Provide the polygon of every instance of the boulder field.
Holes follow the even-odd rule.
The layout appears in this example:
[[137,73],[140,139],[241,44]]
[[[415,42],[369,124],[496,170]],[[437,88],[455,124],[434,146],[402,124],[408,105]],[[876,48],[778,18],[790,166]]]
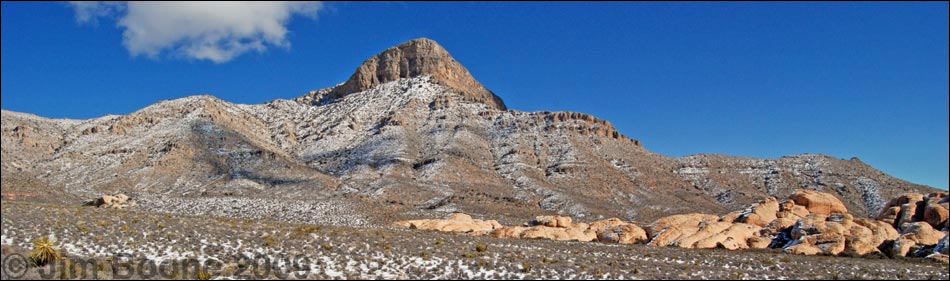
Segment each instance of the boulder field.
[[699,213],[681,214],[664,217],[643,228],[633,223],[614,218],[587,223],[574,221],[570,216],[540,216],[520,226],[504,226],[493,220],[474,219],[469,215],[457,213],[445,219],[414,220],[396,222],[396,226],[416,229],[466,233],[512,239],[540,239],[621,244],[646,244],[651,246],[695,249],[704,248],[723,248],[731,250],[779,248],[788,254],[865,256],[874,255],[926,257],[935,260],[946,262],[948,245],[948,197],[946,193],[919,194],[913,193],[904,194],[891,200],[876,218],[857,218],[849,213],[844,203],[834,195],[810,190],[799,190],[783,201],[773,198],[768,198],[747,208],[721,216]]

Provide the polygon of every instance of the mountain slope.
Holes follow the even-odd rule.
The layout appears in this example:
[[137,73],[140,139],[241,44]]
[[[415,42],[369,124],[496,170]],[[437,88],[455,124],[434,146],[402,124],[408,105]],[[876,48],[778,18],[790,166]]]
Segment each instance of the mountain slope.
[[[436,216],[453,211],[498,216],[519,222],[538,214],[557,212],[578,217],[618,217],[637,222],[649,222],[661,216],[688,212],[725,213],[769,196],[785,197],[801,187],[838,194],[853,214],[876,214],[884,204],[883,200],[904,192],[932,192],[931,188],[892,178],[855,159],[845,160],[814,154],[768,159],[707,155],[672,158],[647,151],[640,142],[622,135],[608,122],[580,112],[523,112],[506,109],[502,101],[477,81],[435,41],[419,38],[387,50],[363,63],[349,80],[337,86],[313,92],[293,100],[278,100],[260,105],[235,105],[206,95],[162,102],[126,116],[110,116],[88,120],[51,120],[3,110],[3,191],[34,192],[41,199],[74,202],[106,192],[122,191],[143,199],[142,208],[163,212],[191,211],[240,216],[221,210],[249,204],[262,210],[257,216],[300,221],[340,216],[343,220],[316,220],[341,224],[386,223],[403,217]],[[298,207],[330,202],[332,209]]]

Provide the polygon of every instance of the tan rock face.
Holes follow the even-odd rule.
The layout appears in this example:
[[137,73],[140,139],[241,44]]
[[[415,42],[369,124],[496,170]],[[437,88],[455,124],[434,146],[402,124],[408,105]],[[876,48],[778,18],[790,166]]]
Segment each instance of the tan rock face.
[[653,223],[648,230],[652,238],[648,244],[654,246],[673,246],[678,245],[680,240],[694,234],[700,230],[701,226],[716,222],[720,219],[714,215],[693,213],[689,214],[675,215],[662,218]]
[[739,222],[745,223],[762,227],[766,226],[779,217],[776,216],[780,209],[779,203],[776,198],[768,198],[763,202],[757,203],[750,207],[749,214],[740,217],[736,220]]
[[630,244],[635,244],[648,241],[648,237],[645,230],[633,224],[627,223],[626,224],[613,226],[601,229],[596,231],[592,229],[590,230],[596,234],[598,241],[605,243]]
[[572,218],[567,216],[537,216],[532,222],[532,224],[537,225],[541,225],[551,227],[561,227],[566,228],[572,226]]
[[[760,236],[761,228],[760,226],[743,223],[734,223],[726,221],[719,221],[717,216],[702,214],[687,214],[685,215],[676,215],[660,219],[652,225],[651,229],[655,234],[647,245],[656,246],[675,246],[683,248],[724,248],[732,250],[754,248],[766,248],[770,243],[772,239]],[[777,201],[772,204],[776,208],[772,212],[773,217],[778,207]]]
[[463,96],[472,100],[486,104],[495,109],[506,110],[506,107],[502,100],[472,77],[468,70],[454,59],[445,49],[433,40],[422,38],[409,41],[388,49],[365,61],[346,82],[332,90],[328,97],[337,98],[353,93],[364,91],[384,83],[397,80],[401,78],[408,78],[426,75],[430,75],[438,82],[457,91]]
[[520,226],[515,226],[511,227],[503,227],[495,230],[490,233],[491,236],[496,238],[519,239],[522,235],[528,228]]
[[805,217],[811,213],[803,206],[796,205],[794,201],[789,200],[781,203],[779,212],[776,215],[776,217],[781,218],[796,219],[800,219]]
[[812,214],[798,221],[788,233],[793,240],[783,247],[787,253],[812,255],[816,254],[835,255],[843,253],[849,253],[855,255],[865,255],[879,251],[878,247],[886,241],[897,238],[897,232],[889,223],[867,219],[854,219],[852,215],[845,213],[834,213],[828,216],[817,214]]
[[413,220],[396,222],[395,225],[412,229],[431,230],[447,232],[457,232],[470,233],[478,235],[487,234],[493,230],[503,228],[496,220],[484,220],[474,219],[469,215],[460,213],[456,213],[445,219],[435,219]]
[[843,202],[833,195],[810,190],[799,190],[790,196],[790,199],[794,201],[795,204],[803,206],[811,213],[815,213],[827,215],[834,213],[847,213],[848,211]]
[[901,236],[900,239],[906,239],[911,240],[921,245],[937,245],[946,234],[931,227],[930,224],[923,222],[916,222],[914,223],[910,223]]
[[123,209],[136,206],[136,202],[130,199],[127,195],[123,194],[118,194],[114,195],[105,195],[101,197],[88,202],[85,204],[100,208]]
[[782,232],[786,232],[794,226],[795,226],[798,220],[787,218],[778,218],[770,223],[770,224],[763,228],[763,235],[775,235]]
[[538,225],[536,226],[527,228],[517,227],[503,230],[498,234],[493,234],[493,236],[500,237],[504,237],[528,239],[542,239],[564,241],[577,241],[588,242],[597,240],[597,235],[595,232],[588,230],[585,226],[584,228],[566,227],[555,227],[544,225]]
[[940,229],[946,227],[950,213],[948,210],[947,193],[938,192],[925,195],[917,193],[906,193],[891,200],[877,217],[878,220],[884,221],[890,223],[898,229],[906,230],[909,224],[914,222],[923,221],[928,223],[935,228]]
[[823,254],[828,255],[836,255],[842,253],[846,248],[846,241],[844,236],[829,233],[827,234],[818,234],[806,236],[794,242],[791,246],[788,246],[783,250],[787,253],[809,255]]
[[923,221],[930,223],[932,227],[938,228],[945,225],[950,217],[950,212],[948,209],[947,203],[940,203],[943,198],[935,196],[928,198],[923,215]]
[[608,243],[631,244],[643,242],[647,240],[646,232],[641,228],[631,223],[625,222],[615,218],[607,220],[597,221],[590,224],[584,223],[573,223],[572,217],[562,216],[539,216],[530,222],[533,227],[504,227],[494,230],[489,234],[494,237],[502,238],[543,239],[565,241],[580,241],[584,242],[597,241]]

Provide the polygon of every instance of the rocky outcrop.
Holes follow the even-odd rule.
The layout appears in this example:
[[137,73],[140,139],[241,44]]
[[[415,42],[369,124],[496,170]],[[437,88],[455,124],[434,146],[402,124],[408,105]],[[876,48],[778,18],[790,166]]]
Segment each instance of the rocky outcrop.
[[939,192],[926,195],[915,193],[909,193],[903,194],[889,201],[877,218],[879,220],[887,222],[899,229],[903,229],[907,228],[909,224],[922,221],[928,223],[934,228],[941,229],[946,227],[950,213],[948,210],[948,198],[947,193]]
[[456,213],[445,219],[433,219],[413,220],[396,222],[395,225],[412,229],[431,230],[446,232],[456,232],[469,233],[477,235],[482,235],[502,227],[496,220],[484,220],[474,219],[469,215],[461,213]]
[[721,221],[718,216],[704,214],[688,214],[667,217],[654,222],[651,228],[655,234],[648,244],[655,246],[674,246],[684,248],[723,248],[733,250],[755,248],[767,248],[771,241],[771,239],[760,236],[761,226],[737,222]]
[[[634,224],[615,218],[588,223],[578,222],[567,216],[539,216],[523,226],[498,227],[487,233],[496,238],[523,239],[538,239],[626,244],[646,243],[651,246],[668,246],[692,249],[724,248],[730,250],[780,248],[786,253],[804,255],[832,255],[864,256],[885,253],[892,256],[913,255],[939,261],[946,260],[948,233],[933,228],[928,220],[905,223],[903,231],[899,231],[888,221],[865,218],[855,218],[852,214],[840,211],[841,207],[831,194],[803,190],[794,194],[787,200],[781,202],[774,198],[768,198],[741,211],[730,213],[721,217],[715,215],[696,213],[667,216],[656,221],[645,230]],[[439,226],[430,228],[452,231],[459,228],[445,227],[448,223],[423,220],[417,224],[413,221],[401,224],[407,227],[422,228],[433,223]],[[905,206],[913,196],[904,196],[891,201]],[[467,222],[472,219],[466,215],[456,214],[450,220]],[[941,200],[945,197],[930,196]]]
[[915,222],[911,223],[905,224],[905,229],[898,239],[895,241],[891,250],[893,255],[900,256],[904,256],[916,251],[915,249],[928,246],[937,246],[948,234],[935,229],[925,222]]
[[541,225],[528,228],[521,233],[520,238],[525,239],[542,239],[564,241],[574,241],[589,242],[597,239],[597,235],[592,231],[586,229],[567,227],[569,228],[561,227],[552,227]]
[[753,205],[742,215],[735,221],[755,225],[761,227],[765,227],[778,218],[777,214],[779,213],[780,207],[778,202],[775,198],[768,198],[763,202],[757,203]]
[[114,195],[105,195],[85,203],[85,205],[101,208],[119,209],[123,209],[137,206],[136,202],[128,196],[124,194],[116,194]]
[[476,102],[483,103],[495,109],[506,110],[504,102],[497,96],[472,77],[468,70],[454,59],[446,50],[435,41],[425,38],[412,40],[386,50],[365,61],[347,81],[327,92],[325,98],[334,99],[373,88],[381,84],[406,78],[429,75],[439,83],[456,91],[464,97]]
[[572,226],[572,218],[567,216],[537,216],[530,224],[536,225],[540,225],[550,227],[555,227],[568,228]]
[[803,206],[811,213],[828,215],[834,213],[847,213],[848,211],[843,202],[835,196],[828,193],[824,193],[810,190],[799,190],[790,196],[790,198],[795,204]]
[[564,241],[580,241],[585,242],[596,241],[615,244],[633,244],[645,242],[649,239],[645,230],[631,223],[614,218],[606,220],[596,221],[589,224],[585,223],[573,223],[571,217],[563,216],[538,216],[528,224],[533,226],[519,226],[505,227],[492,231],[490,235],[497,238],[522,239],[542,239]]
[[648,241],[648,236],[645,230],[634,224],[626,222],[616,218],[594,222],[589,225],[589,230],[596,233],[598,241],[605,243],[618,244],[636,244]]

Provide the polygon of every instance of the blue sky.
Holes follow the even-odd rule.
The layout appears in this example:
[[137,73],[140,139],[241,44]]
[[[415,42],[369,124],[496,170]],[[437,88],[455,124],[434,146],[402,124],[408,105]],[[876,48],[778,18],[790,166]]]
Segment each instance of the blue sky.
[[236,103],[261,103],[280,98],[291,98],[344,81],[363,60],[386,48],[414,38],[427,37],[438,41],[513,110],[583,111],[612,122],[624,134],[642,141],[647,149],[670,156],[710,153],[772,158],[803,153],[821,153],[845,159],[855,156],[887,173],[914,182],[945,189],[948,185],[948,106],[948,3],[329,3],[288,16],[285,36],[262,44],[265,50],[244,52],[220,62],[183,54],[181,42],[163,50],[124,41],[119,13],[79,23],[73,6],[61,3],[2,3],[2,108],[50,117],[89,118],[110,114],[126,114],[159,101],[206,93]]

